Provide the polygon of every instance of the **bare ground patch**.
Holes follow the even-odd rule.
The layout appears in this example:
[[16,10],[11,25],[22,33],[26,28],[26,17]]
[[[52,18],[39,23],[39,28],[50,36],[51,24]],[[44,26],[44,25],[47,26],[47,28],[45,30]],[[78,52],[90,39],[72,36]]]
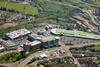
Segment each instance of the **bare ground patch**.
[[17,26],[19,24],[17,23],[7,23],[0,25],[0,30],[3,29],[11,28]]

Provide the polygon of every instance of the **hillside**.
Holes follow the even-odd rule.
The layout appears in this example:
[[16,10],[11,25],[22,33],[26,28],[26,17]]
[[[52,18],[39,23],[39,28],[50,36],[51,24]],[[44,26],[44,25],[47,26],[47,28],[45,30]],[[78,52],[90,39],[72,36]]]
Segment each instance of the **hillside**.
[[[35,7],[36,5],[39,9],[42,15],[49,16],[53,16],[51,17],[57,19],[62,18],[66,20],[70,19],[71,17],[76,15],[80,15],[85,14],[80,10],[78,8],[84,9],[88,11],[91,10],[92,13],[98,14],[99,13],[99,9],[93,6],[91,6],[91,5],[80,0],[33,0],[34,4],[35,2]],[[78,7],[77,8],[73,7],[74,6]],[[70,6],[71,4],[72,6]]]
[[8,2],[0,1],[0,8],[1,10],[5,8],[8,10],[12,10],[20,12],[27,14],[33,15],[37,15],[38,13],[38,11],[36,7],[33,7],[28,5],[17,3],[12,2]]

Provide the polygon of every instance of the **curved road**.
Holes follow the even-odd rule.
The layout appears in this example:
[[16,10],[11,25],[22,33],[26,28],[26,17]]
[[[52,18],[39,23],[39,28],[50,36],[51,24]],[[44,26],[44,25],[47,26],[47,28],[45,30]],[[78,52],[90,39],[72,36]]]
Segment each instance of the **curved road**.
[[[97,9],[100,9],[100,7],[96,5],[92,4],[86,2],[81,0],[82,2],[91,6]],[[96,18],[98,17],[96,17],[91,13],[94,18],[99,24],[100,26],[100,21]]]
[[[85,13],[87,13],[90,17],[92,21],[95,25],[99,25],[98,24],[95,20],[93,16],[92,16],[90,12],[87,11],[76,6],[74,6],[70,4],[63,3],[54,1],[46,0],[46,1],[57,4],[70,6],[74,8],[76,8],[80,10]],[[35,54],[36,53],[32,54],[23,61],[18,64],[18,67],[26,67],[27,63],[28,63],[34,58]],[[69,50],[70,47],[81,47],[89,44],[85,44],[83,45],[78,45],[66,46],[62,47]],[[56,49],[60,49],[58,48],[53,48]],[[91,45],[91,44],[90,43],[90,45]],[[44,51],[43,50],[43,52],[44,52]],[[38,53],[38,52],[37,51],[37,53]]]
[[[17,67],[27,67],[27,64],[36,56],[41,53],[48,52],[48,50],[50,51],[54,50],[58,50],[62,48],[63,49],[65,49],[69,51],[69,48],[74,47],[82,47],[88,45],[93,45],[91,44],[86,44],[82,45],[84,44],[78,45],[66,46],[65,47],[64,43],[61,42],[59,43],[63,45],[61,47],[57,47],[51,48],[44,51],[45,50],[39,51],[37,52],[32,54],[29,56],[23,61],[19,63]],[[75,61],[77,61],[78,62],[76,58]]]
[[100,9],[100,6],[96,5],[97,4],[92,4],[85,1],[81,0],[82,2],[87,4],[95,8]]
[[71,4],[67,3],[63,3],[55,1],[45,0],[48,2],[49,2],[62,5],[68,6],[81,10],[83,13],[87,13],[90,17],[93,23],[93,24],[98,25],[99,25],[95,20],[93,16],[92,14],[91,16],[91,13],[77,6],[75,6]]

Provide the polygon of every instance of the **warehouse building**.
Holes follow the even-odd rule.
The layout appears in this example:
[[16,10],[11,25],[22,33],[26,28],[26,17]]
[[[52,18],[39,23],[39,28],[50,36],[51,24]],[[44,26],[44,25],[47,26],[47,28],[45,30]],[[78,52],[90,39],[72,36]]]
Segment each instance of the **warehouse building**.
[[41,48],[41,42],[37,40],[33,40],[35,41],[28,43],[30,44],[24,45],[24,50],[31,51],[35,51]]
[[30,40],[39,40],[40,41],[42,46],[40,47],[44,48],[48,48],[52,47],[57,46],[59,45],[59,41],[60,37],[49,36],[47,37],[43,36],[39,36],[36,34],[31,34],[29,37]]
[[59,39],[61,38],[57,37],[47,36],[49,37],[41,38],[40,40],[42,43],[42,47],[45,48],[50,48],[55,46],[59,46]]
[[20,29],[9,33],[6,33],[6,38],[8,39],[15,40],[15,39],[23,37],[28,35],[32,32],[26,29]]
[[47,36],[40,35],[33,33],[30,31],[26,29],[20,29],[15,31],[8,33],[7,32],[5,37],[9,40],[6,40],[12,42],[10,43],[15,43],[16,44],[15,47],[17,46],[18,47],[18,51],[22,51],[23,48],[23,51],[32,51],[37,50],[43,48],[49,48],[57,46],[59,46],[59,40],[60,38],[59,37],[49,36],[45,37]]
[[41,37],[37,39],[31,39],[30,43],[20,45],[20,48],[18,46],[18,51],[22,51],[21,50],[19,50],[23,48],[23,51],[34,51],[39,50],[45,48],[49,48],[59,46],[59,37],[53,37],[47,36],[49,37],[45,37],[41,38]]

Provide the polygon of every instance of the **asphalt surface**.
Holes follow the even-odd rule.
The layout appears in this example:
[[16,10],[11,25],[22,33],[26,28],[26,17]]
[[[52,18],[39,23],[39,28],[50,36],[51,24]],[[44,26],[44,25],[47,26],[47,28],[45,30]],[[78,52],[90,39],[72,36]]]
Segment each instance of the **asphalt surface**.
[[[33,58],[39,56],[41,53],[47,53],[51,51],[58,50],[62,48],[62,49],[65,49],[69,51],[69,48],[71,48],[71,47],[82,47],[87,45],[89,45],[89,44],[84,44],[84,45],[72,45],[72,46],[64,46],[64,45],[62,45],[61,47],[54,47],[54,48],[46,49],[46,50],[43,50],[32,54],[29,56],[26,59],[18,64],[18,67],[26,67],[27,64],[29,63]],[[77,61],[78,60],[73,57],[75,59],[76,63],[78,63],[79,64],[79,62]],[[64,44],[60,42],[61,44]],[[90,44],[90,45],[92,45]]]

